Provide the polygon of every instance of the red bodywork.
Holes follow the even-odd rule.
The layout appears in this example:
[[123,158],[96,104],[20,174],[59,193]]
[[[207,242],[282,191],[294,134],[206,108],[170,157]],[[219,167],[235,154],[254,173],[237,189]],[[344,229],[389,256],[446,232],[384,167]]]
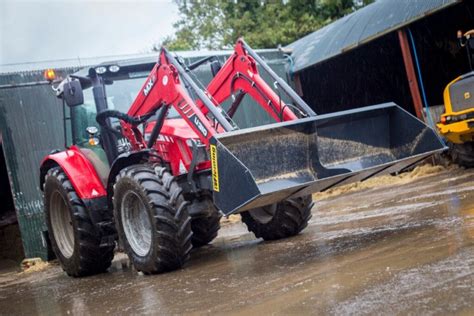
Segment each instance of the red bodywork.
[[[165,104],[174,107],[182,118],[166,119],[154,147],[163,159],[170,164],[172,173],[176,175],[187,173],[190,167],[192,156],[192,152],[187,140],[198,140],[207,147],[211,138],[217,133],[223,133],[224,129],[208,116],[208,109],[201,100],[193,101],[182,84],[177,69],[167,59],[165,51],[161,51],[159,60],[152,70],[129,110],[128,115],[135,117],[143,116],[156,111]],[[254,59],[246,53],[243,43],[239,40],[236,44],[234,52],[227,60],[209,84],[205,92],[214,105],[218,106],[239,91],[250,95],[277,122],[297,119],[296,115],[290,109],[260,76]],[[75,146],[66,151],[46,157],[45,161],[54,161],[63,168],[81,198],[99,197],[107,194],[93,167]],[[131,142],[132,150],[136,151],[147,148],[145,137],[137,127],[125,122],[121,121],[124,136]],[[210,161],[202,162],[196,166],[196,170],[210,169]],[[151,133],[155,122],[145,125],[145,134]],[[196,119],[202,124],[200,129],[196,124]]]
[[[188,124],[184,119],[178,118],[173,118],[171,119],[166,119],[161,130],[160,135],[157,140],[154,148],[158,151],[163,160],[169,163],[171,168],[171,172],[175,175],[185,173],[189,170],[192,158],[192,150],[187,141],[191,139],[200,139],[196,133]],[[210,161],[206,161],[198,164],[196,170],[210,169]],[[146,131],[147,135],[151,132],[156,123],[152,122],[152,123],[147,124]],[[181,163],[186,171],[179,168]]]

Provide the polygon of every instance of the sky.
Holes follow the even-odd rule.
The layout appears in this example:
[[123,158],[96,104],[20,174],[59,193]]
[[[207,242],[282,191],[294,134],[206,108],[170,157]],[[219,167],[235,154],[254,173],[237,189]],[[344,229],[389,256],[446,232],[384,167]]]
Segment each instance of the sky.
[[172,25],[178,18],[178,10],[176,4],[169,0],[130,0],[126,1],[102,0],[0,0],[0,64],[6,64],[92,57],[142,53],[148,52],[152,45],[167,36],[174,34]]

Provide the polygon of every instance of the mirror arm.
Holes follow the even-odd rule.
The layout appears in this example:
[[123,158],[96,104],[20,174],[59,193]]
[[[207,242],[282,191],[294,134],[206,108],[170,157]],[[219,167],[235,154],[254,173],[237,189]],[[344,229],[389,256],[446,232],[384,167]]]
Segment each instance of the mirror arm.
[[90,78],[76,75],[72,74],[73,75],[69,75],[70,78],[79,80],[79,81],[84,90],[92,85],[92,82]]

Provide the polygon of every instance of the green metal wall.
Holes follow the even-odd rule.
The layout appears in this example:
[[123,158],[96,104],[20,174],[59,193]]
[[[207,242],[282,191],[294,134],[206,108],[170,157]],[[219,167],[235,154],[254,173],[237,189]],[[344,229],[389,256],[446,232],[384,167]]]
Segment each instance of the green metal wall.
[[40,257],[47,260],[47,252],[46,241],[42,233],[46,231],[44,219],[42,197],[39,185],[39,167],[41,159],[54,148],[62,148],[64,144],[62,122],[62,105],[54,96],[50,86],[46,85],[40,85],[31,87],[19,87],[0,90],[0,130],[3,139],[4,151],[18,220],[22,236],[23,244],[26,257]]
[[[26,258],[39,257],[48,260],[48,249],[45,238],[47,230],[44,217],[42,195],[39,185],[39,166],[42,158],[54,149],[62,149],[64,145],[62,104],[55,96],[50,86],[44,83],[33,86],[21,86],[26,84],[43,81],[42,72],[28,72],[30,73],[0,74],[0,132],[3,138],[3,145],[17,216],[20,227]],[[234,118],[237,124],[241,127],[255,126],[273,122],[264,111],[246,99],[240,107]],[[280,52],[274,51],[260,54],[279,75],[286,79],[286,68],[289,62]],[[205,85],[211,80],[210,68],[205,66],[198,69],[195,73],[197,79]],[[76,69],[64,69],[58,73],[63,77],[68,73],[72,73]],[[186,59],[186,63],[195,61],[199,58]]]

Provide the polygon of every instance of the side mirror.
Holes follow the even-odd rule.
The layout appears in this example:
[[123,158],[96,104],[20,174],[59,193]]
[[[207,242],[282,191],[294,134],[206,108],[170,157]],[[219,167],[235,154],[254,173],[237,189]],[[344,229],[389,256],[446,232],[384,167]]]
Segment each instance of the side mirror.
[[81,84],[79,80],[72,80],[65,83],[63,89],[63,97],[67,105],[70,107],[81,105],[84,103],[84,97],[82,88]]

